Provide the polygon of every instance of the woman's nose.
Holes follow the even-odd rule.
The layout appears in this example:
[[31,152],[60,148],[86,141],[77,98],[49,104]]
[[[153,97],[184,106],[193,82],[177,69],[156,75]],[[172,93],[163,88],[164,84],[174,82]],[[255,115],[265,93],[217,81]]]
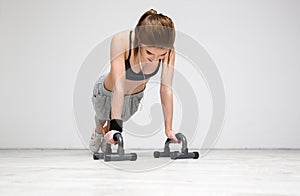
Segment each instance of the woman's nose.
[[158,60],[158,58],[153,57],[148,59],[152,60],[151,61],[151,62],[155,61],[154,62]]

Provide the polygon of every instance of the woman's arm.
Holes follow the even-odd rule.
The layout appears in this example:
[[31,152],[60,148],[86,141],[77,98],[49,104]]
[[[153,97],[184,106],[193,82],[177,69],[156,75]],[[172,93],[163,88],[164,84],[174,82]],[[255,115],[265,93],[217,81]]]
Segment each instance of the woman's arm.
[[173,139],[174,139],[177,143],[176,138],[171,137],[174,136],[172,125],[173,113],[173,99],[172,82],[174,73],[174,69],[175,53],[173,48],[171,51],[170,49],[169,55],[164,59],[162,69],[161,79],[160,94],[163,112],[164,116],[165,132],[166,136]]
[[122,112],[123,108],[124,98],[124,89],[125,71],[124,56],[125,48],[123,48],[124,44],[122,43],[123,41],[121,36],[114,36],[111,41],[110,51],[110,55],[111,67],[110,74],[112,79],[113,87],[114,85],[113,92],[111,111],[111,119],[121,119]]
[[117,142],[113,139],[113,135],[119,131],[122,131],[123,124],[122,121],[122,113],[124,101],[124,87],[125,73],[124,56],[124,52],[125,50],[122,43],[122,40],[119,34],[112,38],[110,48],[110,55],[111,69],[109,74],[110,76],[113,88],[112,89],[113,93],[111,107],[111,119],[109,125],[109,130],[111,130],[107,132],[104,137],[107,143],[112,144],[116,144]]

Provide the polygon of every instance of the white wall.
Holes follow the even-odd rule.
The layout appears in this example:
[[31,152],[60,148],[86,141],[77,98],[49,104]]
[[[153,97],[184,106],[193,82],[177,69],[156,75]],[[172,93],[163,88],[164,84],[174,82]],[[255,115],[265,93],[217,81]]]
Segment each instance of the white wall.
[[[84,148],[80,135],[73,117],[73,89],[77,75],[82,63],[89,53],[97,44],[117,32],[133,27],[142,13],[150,8],[154,8],[172,18],[178,30],[189,35],[199,42],[209,53],[218,67],[224,82],[227,103],[226,120],[215,148],[300,148],[300,96],[299,87],[300,61],[299,57],[300,47],[300,2],[296,0],[255,0],[199,1],[194,0],[188,1],[115,1],[69,1],[0,0],[0,84],[1,90],[0,113],[0,148]],[[129,147],[140,147],[140,142],[129,138],[126,142]],[[163,140],[148,141],[148,147],[157,147]],[[203,138],[203,134],[199,133],[192,147],[197,147]],[[91,123],[91,129],[95,126]]]

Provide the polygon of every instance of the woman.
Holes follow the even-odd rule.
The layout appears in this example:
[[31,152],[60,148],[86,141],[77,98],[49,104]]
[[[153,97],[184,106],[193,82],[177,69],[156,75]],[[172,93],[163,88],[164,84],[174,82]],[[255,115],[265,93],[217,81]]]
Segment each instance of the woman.
[[[142,15],[133,31],[125,31],[119,33],[112,37],[110,52],[111,66],[110,72],[106,75],[102,75],[95,84],[92,98],[94,109],[96,113],[95,117],[96,127],[89,143],[89,147],[92,152],[99,152],[100,146],[104,147],[106,142],[110,144],[117,144],[113,139],[113,135],[118,132],[122,132],[123,125],[123,121],[127,121],[137,110],[141,99],[142,99],[145,87],[150,78],[158,72],[161,66],[161,80],[160,91],[162,107],[164,116],[165,134],[174,144],[179,142],[175,136],[176,132],[172,130],[173,107],[173,99],[172,84],[175,54],[174,49],[175,33],[174,24],[170,18],[162,14],[158,14],[155,10],[151,9]],[[107,123],[109,128],[103,126]]]

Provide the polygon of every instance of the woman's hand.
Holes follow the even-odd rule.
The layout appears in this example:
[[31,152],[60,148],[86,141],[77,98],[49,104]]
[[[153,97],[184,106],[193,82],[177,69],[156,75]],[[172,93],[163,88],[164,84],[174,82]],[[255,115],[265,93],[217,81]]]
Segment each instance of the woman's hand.
[[112,131],[108,131],[104,136],[105,141],[109,144],[117,144],[118,142],[113,139],[114,134],[117,133],[121,133],[121,132],[114,130],[110,130]]
[[180,140],[177,139],[175,135],[180,132],[172,130],[171,130],[169,130],[165,132],[167,137],[172,140],[169,142],[172,143],[180,143]]

